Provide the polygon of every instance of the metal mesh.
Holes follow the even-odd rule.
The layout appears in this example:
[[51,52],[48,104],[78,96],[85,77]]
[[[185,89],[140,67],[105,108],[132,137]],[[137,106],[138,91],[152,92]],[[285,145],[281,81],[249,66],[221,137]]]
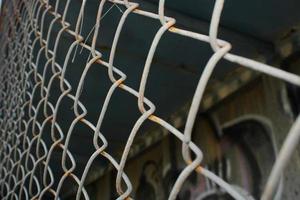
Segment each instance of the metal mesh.
[[[245,196],[215,174],[200,166],[203,156],[200,148],[191,141],[191,135],[193,126],[206,85],[218,62],[223,59],[277,78],[298,86],[300,85],[300,77],[295,75],[253,60],[230,53],[231,43],[217,38],[218,28],[224,0],[216,0],[210,23],[209,35],[188,31],[176,27],[175,19],[164,14],[164,0],[159,0],[158,13],[154,13],[139,9],[139,4],[124,0],[110,0],[108,1],[126,9],[123,13],[115,33],[110,53],[109,60],[103,60],[101,53],[96,48],[101,18],[104,14],[103,7],[107,1],[103,0],[99,3],[98,12],[91,45],[86,44],[81,32],[86,0],[82,0],[75,30],[71,30],[70,25],[66,20],[66,16],[71,0],[66,0],[63,12],[59,13],[58,8],[59,4],[64,1],[57,0],[55,4],[51,6],[47,0],[8,0],[4,2],[2,14],[0,92],[0,127],[1,135],[0,158],[0,187],[2,199],[45,199],[45,194],[50,194],[57,199],[60,198],[62,186],[66,179],[73,179],[78,185],[76,199],[90,199],[85,187],[85,181],[93,161],[98,157],[106,158],[114,167],[117,172],[116,183],[116,190],[119,195],[118,199],[125,199],[130,198],[132,191],[132,185],[124,170],[130,149],[139,129],[145,121],[149,120],[168,130],[175,137],[182,142],[182,153],[186,166],[179,175],[167,199],[175,199],[186,179],[194,171],[201,174],[214,182],[236,199],[248,199]],[[209,43],[214,53],[207,63],[195,91],[183,133],[172,125],[155,114],[155,105],[144,96],[147,85],[147,80],[156,48],[163,34],[167,31],[204,42]],[[144,66],[139,89],[136,90],[126,85],[126,75],[114,65],[114,60],[118,42],[124,23],[130,14],[140,15],[160,21],[161,25],[153,40]],[[101,131],[101,126],[112,95],[118,87],[137,99],[140,116],[131,131],[122,155],[121,159],[117,160],[105,150],[109,144]],[[85,82],[87,73],[94,64],[106,67],[108,76],[112,84],[107,94],[96,125],[89,121],[85,117],[88,111],[80,100],[81,91]],[[93,133],[94,152],[86,164],[83,174],[79,178],[74,172],[77,162],[69,149],[73,128],[78,123],[84,123]],[[263,193],[262,199],[270,199],[274,192],[282,172],[287,164],[298,142],[300,133],[300,119],[298,118],[292,127],[283,145]],[[65,75],[73,53],[79,46],[91,52],[91,56],[84,68],[77,88],[72,88]],[[57,113],[63,99],[68,98],[74,103],[73,110],[75,117],[67,133],[62,131],[61,126],[57,121]],[[68,50],[63,67],[56,61],[57,47],[60,42],[62,33],[69,34],[73,41]],[[61,149],[62,153],[61,164],[64,174],[58,180],[58,185],[54,188],[54,174],[49,164],[52,158],[54,149]],[[50,49],[49,44],[49,36],[55,23],[61,24],[61,28],[57,35],[54,48]],[[49,95],[53,89],[52,84],[55,79],[60,81],[60,97],[54,102],[50,100]],[[46,15],[54,16],[46,34],[42,32]],[[51,146],[46,145],[41,134],[51,134]],[[40,55],[44,53],[47,59],[45,66],[40,66]],[[51,133],[45,133],[44,128],[47,124],[51,124]],[[50,71],[51,75],[46,82],[46,74]],[[38,115],[43,115],[43,121],[38,120]]]

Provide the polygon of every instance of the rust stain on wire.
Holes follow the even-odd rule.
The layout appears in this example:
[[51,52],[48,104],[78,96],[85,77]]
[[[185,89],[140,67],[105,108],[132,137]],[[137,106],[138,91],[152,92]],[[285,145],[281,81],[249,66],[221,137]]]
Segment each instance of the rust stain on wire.
[[[183,184],[189,175],[194,171],[201,174],[214,182],[229,193],[234,199],[247,199],[228,183],[210,171],[200,166],[203,156],[201,149],[190,139],[196,115],[209,79],[220,59],[226,60],[280,79],[300,87],[300,77],[296,75],[256,61],[230,53],[231,44],[218,38],[218,31],[224,0],[216,0],[210,24],[209,36],[187,30],[176,28],[176,19],[164,15],[164,0],[159,0],[158,13],[153,13],[139,9],[139,4],[125,0],[102,0],[99,5],[93,37],[91,45],[84,44],[85,39],[81,34],[84,13],[87,0],[82,0],[75,30],[70,30],[70,24],[65,19],[69,9],[70,0],[66,1],[63,13],[58,13],[58,7],[62,0],[57,0],[54,8],[50,5],[48,0],[12,0],[5,2],[4,7],[6,11],[3,15],[3,34],[1,38],[0,95],[0,129],[1,133],[0,160],[0,191],[3,199],[44,199],[46,193],[51,194],[54,199],[60,199],[62,186],[67,178],[71,179],[78,185],[76,200],[90,198],[84,186],[86,178],[92,164],[97,157],[107,158],[117,172],[116,189],[119,195],[118,199],[131,199],[132,187],[130,180],[124,170],[130,150],[139,129],[145,121],[151,120],[167,130],[175,137],[182,142],[182,156],[186,163],[185,167],[178,177],[172,189],[168,199],[175,200]],[[156,48],[166,31],[209,43],[214,53],[207,63],[199,80],[189,111],[184,131],[180,131],[166,121],[155,115],[155,105],[144,95],[147,88],[147,81]],[[133,13],[161,21],[161,26],[153,40],[144,66],[139,89],[136,90],[126,85],[127,76],[114,65],[115,54],[122,29],[128,16]],[[132,129],[123,152],[121,160],[117,160],[106,151],[108,142],[100,130],[112,95],[117,87],[138,98],[137,103],[141,114]],[[107,94],[96,125],[86,119],[88,111],[80,100],[81,92],[84,87],[87,73],[95,62],[107,68],[107,74],[112,84]],[[106,2],[113,3],[126,9],[122,14],[115,34],[108,61],[103,60],[101,52],[96,47],[103,8]],[[85,124],[94,132],[93,137],[94,152],[87,162],[82,177],[77,177],[74,173],[76,162],[69,147],[75,125],[80,122]],[[300,118],[298,118],[290,131],[277,159],[262,197],[265,200],[271,197],[290,157],[297,145],[300,137]],[[65,77],[66,71],[72,59],[73,51],[75,58],[78,45],[90,52],[91,56],[82,72],[78,87],[74,89]],[[67,132],[63,132],[57,120],[58,111],[62,101],[66,97],[74,102],[72,109],[75,116]],[[63,66],[59,65],[56,61],[57,47],[60,41],[62,33],[66,33],[73,37],[73,42],[68,49]],[[49,165],[54,149],[62,151],[62,158],[61,167],[64,172],[58,181],[58,186],[54,189],[54,175]],[[55,102],[51,102],[48,97],[55,79],[59,80],[60,84],[61,95]],[[57,36],[53,50],[48,48],[49,39],[54,23],[60,23],[62,27]],[[48,149],[42,137],[45,133],[44,129],[47,124],[51,125],[51,133],[52,145]],[[45,15],[54,16],[46,34],[41,31],[45,25]],[[40,65],[40,56],[44,52],[47,60],[42,73],[37,70]],[[52,70],[50,81],[46,84],[45,77],[47,70]],[[43,166],[42,177],[37,177],[36,173],[38,166]],[[45,120],[40,123],[37,119],[39,111],[43,113]],[[37,58],[32,57],[34,50],[38,51]],[[33,101],[34,97],[40,99],[37,103]],[[71,166],[67,166],[66,161],[71,162]],[[195,156],[192,160],[191,151]],[[35,147],[36,151],[32,152]]]

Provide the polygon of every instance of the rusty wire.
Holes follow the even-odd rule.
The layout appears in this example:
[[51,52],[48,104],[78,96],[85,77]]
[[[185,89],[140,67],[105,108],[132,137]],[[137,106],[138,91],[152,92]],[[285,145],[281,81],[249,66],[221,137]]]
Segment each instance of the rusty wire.
[[[118,199],[130,198],[132,190],[130,179],[124,171],[129,152],[139,129],[146,120],[150,120],[166,129],[182,142],[182,156],[187,164],[175,182],[168,199],[174,200],[188,176],[194,171],[198,172],[218,185],[230,194],[234,199],[247,199],[228,183],[213,173],[201,166],[203,155],[201,150],[191,139],[193,126],[206,85],[218,62],[223,59],[280,79],[300,87],[300,77],[296,75],[256,61],[230,53],[231,44],[218,38],[218,28],[223,6],[225,0],[216,0],[210,24],[209,35],[188,31],[176,27],[176,19],[164,15],[164,0],[159,0],[158,13],[154,13],[139,9],[139,4],[124,0],[100,0],[91,46],[87,45],[81,33],[86,0],[82,0],[80,11],[77,18],[75,31],[70,29],[70,24],[66,20],[66,16],[69,11],[70,0],[67,0],[63,13],[57,13],[60,0],[56,1],[55,7],[51,6],[47,0],[12,0],[4,2],[4,7],[1,42],[0,69],[0,129],[1,133],[0,160],[0,194],[3,199],[43,199],[46,193],[56,199],[60,199],[62,186],[68,177],[78,184],[76,199],[90,199],[85,187],[85,181],[91,166],[97,157],[101,157],[107,159],[117,171],[116,184],[116,190],[119,195]],[[155,105],[144,95],[147,88],[147,80],[154,54],[162,36],[167,31],[204,42],[209,43],[214,53],[208,61],[200,78],[189,111],[184,131],[181,132],[169,123],[155,114]],[[161,25],[152,42],[144,67],[138,91],[126,85],[126,75],[114,65],[115,54],[123,26],[128,16],[133,13],[159,20]],[[137,104],[141,114],[131,131],[122,155],[121,160],[117,160],[105,150],[109,143],[101,132],[101,127],[112,95],[118,87],[137,98]],[[86,119],[87,110],[80,100],[81,92],[84,87],[86,76],[93,64],[106,67],[109,78],[112,84],[107,94],[96,125]],[[126,8],[119,22],[114,38],[108,62],[102,59],[102,54],[96,48],[103,8],[106,2],[113,3]],[[87,162],[81,177],[77,177],[74,171],[76,167],[76,161],[69,149],[70,141],[74,127],[77,123],[83,123],[94,132],[93,141],[95,150]],[[289,159],[299,140],[300,119],[298,118],[289,133],[272,171],[263,195],[261,199],[270,199],[273,194],[282,173]],[[66,71],[72,59],[72,52],[77,51],[78,45],[89,51],[91,55],[83,71],[77,88],[72,88],[65,76]],[[62,101],[66,97],[74,102],[73,110],[75,117],[67,133],[63,132],[57,120],[57,115]],[[74,40],[68,50],[63,66],[59,65],[56,60],[57,48],[63,33],[69,34]],[[62,151],[62,158],[61,167],[65,173],[58,180],[58,186],[54,188],[54,175],[49,165],[55,149]],[[61,93],[56,102],[50,102],[49,97],[54,80],[59,80]],[[61,27],[58,33],[53,50],[48,47],[50,34],[55,23],[59,23]],[[44,129],[47,124],[51,124],[51,133],[52,145],[48,147],[42,137],[45,133]],[[43,34],[46,14],[54,17],[49,26],[47,34]],[[47,60],[45,66],[41,66],[40,56],[44,53]],[[48,83],[44,82],[46,74],[50,69],[52,74]],[[43,167],[42,177],[37,176],[38,165]],[[41,112],[45,120],[39,121],[38,116]],[[38,51],[37,56],[33,56],[34,50]],[[196,156],[192,160],[191,151]],[[42,73],[38,72],[39,67],[43,69]],[[34,98],[38,98],[38,103],[34,102]],[[71,166],[67,165],[67,161],[71,161]]]

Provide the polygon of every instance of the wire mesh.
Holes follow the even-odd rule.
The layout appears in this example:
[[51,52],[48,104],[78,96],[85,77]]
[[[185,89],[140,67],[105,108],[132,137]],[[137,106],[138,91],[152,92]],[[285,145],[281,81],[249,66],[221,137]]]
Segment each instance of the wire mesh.
[[[58,7],[63,1],[57,0],[54,7],[46,0],[8,0],[4,2],[2,13],[0,96],[0,129],[1,133],[0,160],[0,187],[2,199],[45,199],[45,195],[51,194],[54,199],[60,199],[63,184],[68,179],[72,179],[78,185],[76,200],[90,198],[85,188],[85,181],[91,166],[97,157],[102,157],[112,164],[117,172],[115,187],[120,199],[131,199],[132,185],[129,178],[124,171],[129,152],[139,129],[145,121],[149,120],[166,129],[182,143],[182,153],[186,166],[179,175],[167,199],[174,200],[188,176],[194,171],[210,179],[231,195],[235,199],[248,199],[237,190],[212,172],[202,167],[201,163],[203,156],[201,149],[191,140],[192,131],[195,120],[204,91],[217,63],[223,59],[266,74],[298,86],[300,85],[300,77],[293,74],[254,60],[230,53],[231,44],[218,38],[218,27],[225,0],[216,0],[212,13],[208,35],[177,28],[175,19],[165,15],[164,9],[165,0],[160,0],[157,13],[150,12],[139,9],[139,4],[125,0],[104,0],[100,1],[91,45],[86,44],[81,32],[86,4],[87,0],[82,0],[80,11],[77,17],[76,26],[74,31],[66,20],[66,15],[69,11],[70,0],[65,1],[63,12],[59,12]],[[155,105],[144,95],[147,88],[147,81],[156,48],[162,37],[167,31],[204,42],[209,43],[214,53],[207,63],[197,85],[183,133],[172,125],[155,114]],[[126,85],[126,75],[114,65],[115,54],[122,29],[127,18],[131,13],[159,20],[161,25],[152,42],[140,79],[140,85],[138,91]],[[120,160],[116,159],[105,150],[109,144],[101,131],[101,126],[112,96],[117,87],[136,98],[140,116],[130,133]],[[86,80],[86,75],[94,64],[106,67],[108,76],[112,84],[107,94],[96,125],[89,121],[85,117],[88,111],[80,100],[81,92]],[[105,14],[103,8],[107,2],[127,8],[122,14],[115,33],[108,62],[102,58],[102,54],[96,48],[101,19]],[[300,118],[298,117],[287,136],[270,175],[261,199],[271,199],[282,173],[298,143],[300,132]],[[86,164],[83,174],[79,177],[75,174],[76,160],[69,148],[74,126],[78,123],[83,123],[93,131],[94,152]],[[77,51],[78,45],[90,52],[91,56],[84,68],[77,88],[72,88],[65,76],[66,71],[72,58],[72,52]],[[67,132],[62,132],[61,125],[57,121],[58,110],[65,97],[73,102],[73,111],[75,116]],[[62,150],[61,167],[65,173],[58,180],[58,185],[54,188],[54,181],[55,177],[49,164],[53,155],[54,148]],[[73,38],[73,42],[68,49],[63,66],[59,64],[56,59],[58,45],[64,32]],[[49,97],[54,80],[59,80],[61,94],[55,102],[51,101]],[[53,49],[49,48],[49,38],[55,23],[61,24]],[[46,145],[42,135],[47,133],[43,130],[47,124],[51,124],[51,146]],[[53,17],[46,34],[42,31],[45,27],[45,18],[46,14]],[[45,66],[41,66],[40,56],[44,53],[47,60]],[[43,116],[43,122],[37,119],[41,112]],[[51,75],[46,82],[46,75],[50,71]],[[38,171],[42,165],[43,171],[38,175]]]

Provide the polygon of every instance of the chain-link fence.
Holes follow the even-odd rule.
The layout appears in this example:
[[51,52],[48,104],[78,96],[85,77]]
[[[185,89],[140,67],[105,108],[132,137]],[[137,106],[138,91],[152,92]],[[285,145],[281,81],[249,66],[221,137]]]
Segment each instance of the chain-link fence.
[[[62,191],[62,186],[67,179],[71,179],[78,185],[76,199],[90,199],[85,187],[85,181],[93,163],[98,157],[105,158],[115,169],[117,173],[115,188],[119,195],[118,199],[129,199],[132,192],[132,185],[124,170],[131,147],[138,131],[145,121],[149,120],[166,129],[182,143],[182,157],[187,164],[178,177],[167,199],[175,199],[186,179],[194,171],[208,178],[236,199],[249,199],[215,174],[201,166],[203,155],[201,150],[191,139],[192,130],[202,97],[208,81],[215,69],[216,64],[222,59],[269,75],[298,86],[300,85],[300,77],[279,69],[241,56],[230,53],[231,44],[218,38],[218,27],[225,0],[216,0],[211,19],[208,35],[177,28],[175,19],[164,14],[164,0],[159,1],[158,12],[149,12],[139,8],[139,4],[124,0],[105,0],[99,1],[95,25],[91,33],[92,40],[91,44],[87,44],[86,39],[81,34],[85,12],[86,0],[82,0],[80,11],[75,20],[76,24],[73,30],[66,20],[66,16],[70,9],[71,0],[58,0],[51,4],[48,0],[6,0],[3,5],[1,23],[0,110],[1,143],[0,150],[0,194],[2,199],[44,199],[50,195],[56,199],[60,198]],[[144,95],[147,88],[147,81],[155,51],[162,37],[167,31],[200,41],[209,43],[214,53],[207,63],[199,80],[189,111],[183,133],[155,113],[155,105]],[[134,15],[150,18],[159,21],[161,25],[153,40],[146,59],[138,90],[126,85],[126,75],[114,63],[115,55],[122,29],[129,15]],[[112,96],[117,88],[122,90],[135,97],[140,112],[140,116],[132,128],[127,141],[120,161],[106,151],[109,144],[101,131],[101,127]],[[89,121],[86,117],[88,111],[80,99],[88,71],[95,65],[106,68],[111,85],[96,123]],[[290,157],[298,142],[300,134],[300,119],[298,118],[289,132],[270,175],[261,199],[271,199],[284,169],[288,162]],[[79,123],[85,124],[93,133],[94,153],[90,156],[81,176],[75,175],[76,160],[69,148],[74,127]],[[102,54],[96,46],[102,18],[107,13],[103,12],[104,5],[109,2],[124,9],[115,33],[108,60],[102,59]],[[89,51],[90,55],[86,65],[82,67],[83,71],[77,88],[72,88],[65,75],[70,63],[79,47]],[[75,116],[66,133],[61,129],[62,124],[57,121],[58,111],[64,99],[70,99],[73,103],[73,111]],[[69,47],[63,65],[57,63],[57,48],[61,41],[62,34],[67,34],[74,40]],[[53,151],[58,149],[62,150],[61,167],[64,173],[61,177],[57,177],[50,166],[53,155]],[[57,34],[53,47],[49,46],[49,40],[54,24],[59,24],[61,28]],[[59,81],[59,97],[54,101],[49,97],[53,89],[53,81]],[[51,144],[46,144],[43,138],[43,134],[48,134],[51,139]],[[45,16],[53,16],[50,24],[45,24]],[[44,131],[47,125],[51,126],[51,132]],[[61,3],[65,6],[62,12],[58,9]],[[45,64],[41,61],[42,55],[47,58]]]

